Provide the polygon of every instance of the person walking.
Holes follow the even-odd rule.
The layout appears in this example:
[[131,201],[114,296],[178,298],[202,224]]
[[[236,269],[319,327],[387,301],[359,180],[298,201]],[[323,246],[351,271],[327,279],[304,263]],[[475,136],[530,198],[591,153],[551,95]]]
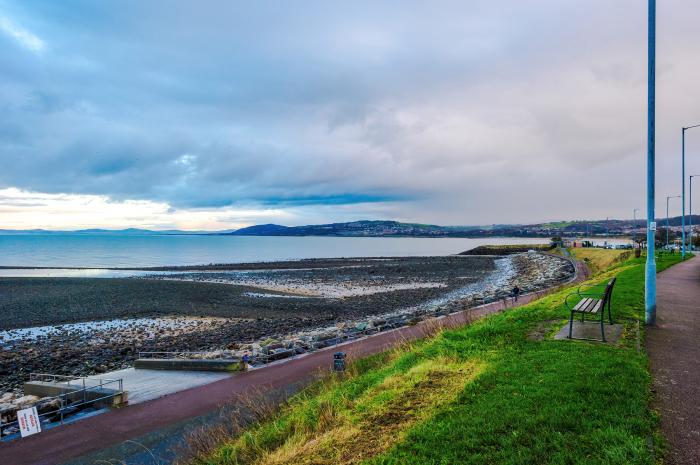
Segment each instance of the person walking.
[[517,302],[518,300],[519,295],[521,291],[517,284],[516,284],[512,290],[511,293],[513,303]]

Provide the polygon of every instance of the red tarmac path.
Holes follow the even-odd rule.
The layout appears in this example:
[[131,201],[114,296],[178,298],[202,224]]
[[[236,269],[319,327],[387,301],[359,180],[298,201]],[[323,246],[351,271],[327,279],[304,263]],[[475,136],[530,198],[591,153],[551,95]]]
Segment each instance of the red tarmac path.
[[661,414],[661,429],[668,443],[665,463],[669,465],[700,465],[700,258],[695,257],[661,272],[658,276],[657,285],[657,325],[647,330],[646,342],[653,378],[653,388],[656,394],[654,404]]
[[[39,434],[0,445],[0,465],[56,465],[191,418],[201,416],[216,410],[235,395],[249,393],[259,394],[299,383],[309,382],[320,371],[328,371],[332,363],[332,353],[341,346],[335,346],[269,366],[236,375],[229,378],[142,403],[109,412],[48,430]],[[351,358],[366,356],[384,351],[404,341],[428,336],[435,328],[435,324],[419,324],[381,333],[343,344],[342,349]],[[510,308],[504,301],[498,301],[438,319],[446,327],[458,327],[466,324],[472,319],[478,318]],[[523,305],[561,286],[546,291],[522,295],[516,305]],[[585,265],[577,263],[576,281],[581,281],[589,275]]]

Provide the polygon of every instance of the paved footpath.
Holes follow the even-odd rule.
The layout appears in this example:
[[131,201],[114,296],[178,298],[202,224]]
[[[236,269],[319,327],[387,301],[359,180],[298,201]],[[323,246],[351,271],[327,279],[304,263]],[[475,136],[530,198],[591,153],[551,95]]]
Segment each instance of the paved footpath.
[[662,432],[669,443],[665,463],[669,465],[700,465],[700,258],[696,257],[666,270],[658,275],[657,288],[657,325],[647,331],[647,348],[650,359],[655,395],[655,407],[660,411]]
[[[25,465],[58,465],[131,440],[140,436],[173,426],[180,422],[213,413],[237,395],[279,392],[290,386],[305,386],[322,371],[328,371],[332,364],[332,353],[337,350],[345,350],[349,359],[366,356],[384,351],[401,343],[430,335],[436,328],[435,319],[428,322],[385,332],[330,348],[247,372],[226,379],[106,413],[51,429],[39,434],[0,445],[0,464]],[[447,316],[438,320],[442,327],[461,327],[474,319],[502,311],[513,304],[502,301],[498,301],[480,307]],[[523,305],[547,293],[542,292],[520,296],[517,305]],[[576,281],[584,280],[588,273],[586,267],[578,263]],[[120,457],[110,457],[118,462]]]

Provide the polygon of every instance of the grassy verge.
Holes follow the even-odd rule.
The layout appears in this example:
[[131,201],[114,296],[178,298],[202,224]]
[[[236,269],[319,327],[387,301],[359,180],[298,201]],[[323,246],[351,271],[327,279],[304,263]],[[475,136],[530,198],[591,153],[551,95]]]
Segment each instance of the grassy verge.
[[585,262],[589,267],[594,275],[604,271],[621,261],[625,260],[631,256],[634,251],[618,250],[612,250],[596,248],[573,248],[571,251],[571,255],[577,259]]
[[[502,314],[495,315],[463,328],[441,332],[433,337],[354,363],[344,378],[331,376],[296,396],[276,414],[201,454],[194,463],[211,465],[234,464],[453,464],[528,464],[535,463],[572,464],[653,464],[655,452],[647,440],[655,434],[656,420],[649,407],[650,385],[646,354],[636,351],[637,322],[643,318],[644,259],[631,259],[602,268],[592,282],[602,283],[614,274],[619,278],[614,293],[614,318],[627,326],[621,341],[615,345],[553,340],[547,336],[563,325],[568,315],[562,304],[566,290]],[[677,257],[665,257],[657,263],[660,271],[677,262]]]

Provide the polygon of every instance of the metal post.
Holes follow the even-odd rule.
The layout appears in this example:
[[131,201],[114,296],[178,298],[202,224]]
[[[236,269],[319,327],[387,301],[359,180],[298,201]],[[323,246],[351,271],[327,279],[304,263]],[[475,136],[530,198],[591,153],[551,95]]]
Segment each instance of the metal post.
[[693,247],[693,236],[692,213],[692,178],[696,175],[691,175],[689,178],[690,183],[689,190],[689,222],[690,226],[689,235],[689,249],[692,253]]
[[685,134],[686,128],[682,128],[682,133],[682,195],[682,246],[681,259],[684,260],[685,258],[685,249],[686,245],[685,230]]
[[693,243],[693,239],[692,210],[692,181],[694,177],[698,177],[699,175],[692,175],[688,177],[690,182],[689,197],[689,208],[690,212],[689,219],[690,226],[689,237],[689,250],[692,251],[694,247]]
[[666,247],[668,250],[669,242],[669,201],[670,197],[668,195],[666,198]]
[[656,271],[654,235],[651,225],[655,218],[654,206],[655,198],[655,56],[656,12],[656,0],[648,0],[648,117],[647,140],[647,253],[645,272],[645,321],[647,325],[655,325],[656,315]]
[[[689,129],[700,127],[700,125],[691,125],[693,126],[683,127],[682,130],[682,193],[683,199],[682,228],[682,258],[685,258],[686,243],[685,224],[685,157],[685,132]],[[691,219],[691,237],[692,235],[692,217]],[[692,176],[690,181],[692,182]],[[692,243],[691,248],[692,250]]]
[[679,198],[682,196],[667,196],[666,199],[666,248],[668,248],[669,244],[669,230],[670,226],[669,219],[669,199],[674,198]]

